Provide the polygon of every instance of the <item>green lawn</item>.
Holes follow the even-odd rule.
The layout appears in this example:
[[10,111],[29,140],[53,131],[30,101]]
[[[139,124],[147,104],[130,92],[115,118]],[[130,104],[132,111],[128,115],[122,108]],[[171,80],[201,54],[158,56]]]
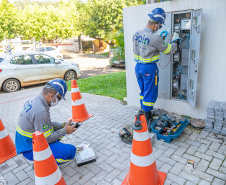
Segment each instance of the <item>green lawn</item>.
[[[112,97],[120,100],[124,100],[122,99],[127,96],[126,87],[126,72],[124,71],[121,72],[108,74],[91,77],[84,79],[77,79],[77,82],[81,93],[86,93],[100,95]],[[71,86],[70,81],[67,81],[69,91],[71,90]]]

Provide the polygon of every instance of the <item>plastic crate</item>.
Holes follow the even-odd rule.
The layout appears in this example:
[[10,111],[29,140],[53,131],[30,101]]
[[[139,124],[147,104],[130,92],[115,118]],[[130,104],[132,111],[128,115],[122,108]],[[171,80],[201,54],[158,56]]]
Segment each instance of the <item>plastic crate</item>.
[[151,128],[152,132],[156,133],[158,141],[159,140],[163,140],[168,143],[171,143],[174,139],[178,138],[183,131],[189,123],[186,118],[184,121],[180,121],[179,123],[175,122],[171,122],[177,127],[178,125],[178,127],[172,135],[162,135],[163,131],[164,128],[169,126],[169,123],[167,123],[159,130],[155,130],[155,127],[157,122],[160,118],[151,124]]

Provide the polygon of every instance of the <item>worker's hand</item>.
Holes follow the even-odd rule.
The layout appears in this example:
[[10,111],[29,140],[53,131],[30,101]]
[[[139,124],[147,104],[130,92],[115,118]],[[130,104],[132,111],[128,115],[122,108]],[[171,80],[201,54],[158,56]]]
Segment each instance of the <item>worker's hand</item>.
[[179,42],[180,44],[181,40],[178,33],[176,32],[173,33],[173,34],[171,43],[175,42]]
[[71,134],[77,130],[75,127],[76,127],[76,124],[75,124],[71,126],[70,125],[72,121],[71,119],[65,126],[66,132],[67,134]]

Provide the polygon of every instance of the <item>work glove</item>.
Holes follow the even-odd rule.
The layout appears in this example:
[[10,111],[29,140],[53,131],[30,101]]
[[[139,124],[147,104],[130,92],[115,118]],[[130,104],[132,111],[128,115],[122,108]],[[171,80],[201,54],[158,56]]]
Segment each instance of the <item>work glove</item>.
[[181,43],[181,38],[180,38],[178,33],[176,32],[174,32],[173,35],[171,43],[173,43],[177,42]]

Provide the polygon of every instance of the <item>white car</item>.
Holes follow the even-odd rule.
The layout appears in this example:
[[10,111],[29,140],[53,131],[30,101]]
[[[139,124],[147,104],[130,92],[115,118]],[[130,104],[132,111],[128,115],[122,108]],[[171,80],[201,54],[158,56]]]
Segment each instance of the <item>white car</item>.
[[[36,47],[35,51],[48,53],[50,55],[58,59],[63,59],[63,55],[58,47],[54,46],[45,46],[37,48]],[[30,49],[26,49],[31,51],[35,49],[32,48],[28,48]]]
[[40,52],[15,52],[11,53],[0,53],[0,90],[2,89],[6,92],[13,92],[19,90],[21,87],[30,85],[43,83],[56,78],[61,78],[67,81],[72,80],[80,76],[80,69],[78,64],[72,61],[66,60],[60,60],[55,58],[48,54]]

